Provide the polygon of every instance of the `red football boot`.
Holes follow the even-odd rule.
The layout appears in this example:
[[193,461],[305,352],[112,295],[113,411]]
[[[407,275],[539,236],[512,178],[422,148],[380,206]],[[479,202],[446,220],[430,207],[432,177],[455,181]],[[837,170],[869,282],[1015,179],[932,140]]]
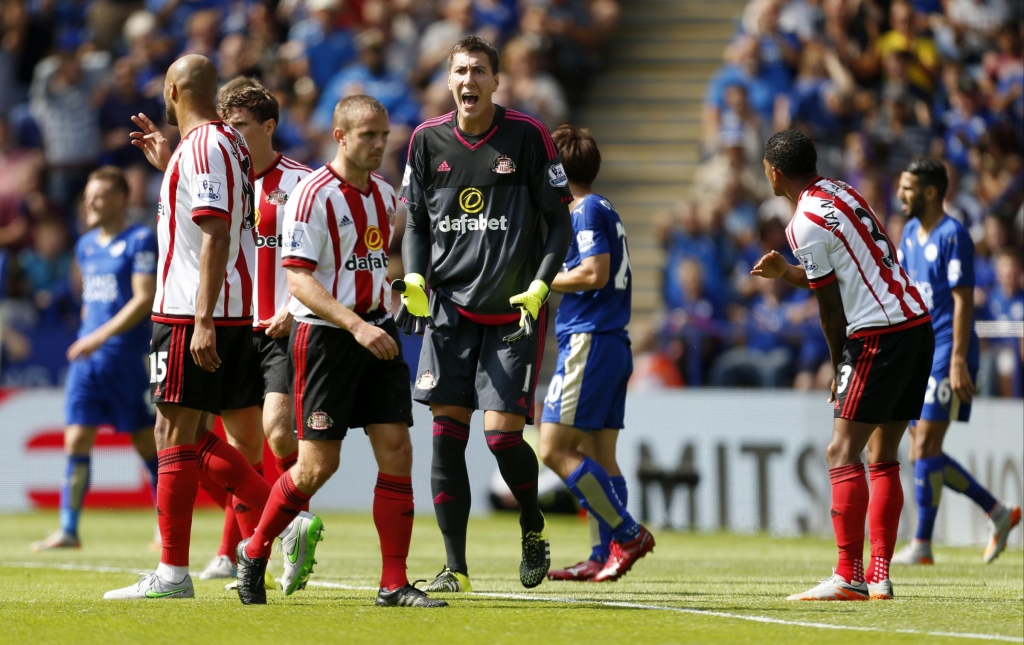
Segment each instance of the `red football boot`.
[[614,581],[626,574],[638,560],[653,550],[655,543],[654,537],[646,528],[641,525],[639,535],[633,540],[623,543],[616,540],[610,544],[610,556],[603,569],[596,574],[591,580],[595,582]]
[[592,560],[587,560],[561,570],[549,571],[547,575],[548,579],[554,581],[587,581],[592,579],[605,565],[603,563]]

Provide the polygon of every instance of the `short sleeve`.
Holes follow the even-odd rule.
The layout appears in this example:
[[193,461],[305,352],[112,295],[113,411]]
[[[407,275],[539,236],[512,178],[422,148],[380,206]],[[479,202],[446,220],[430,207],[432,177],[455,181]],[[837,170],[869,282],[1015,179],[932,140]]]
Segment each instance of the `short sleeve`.
[[414,134],[410,143],[408,157],[399,193],[400,199],[412,209],[419,210],[424,209],[424,187],[425,175],[424,171],[425,163],[424,158],[426,153],[424,149],[423,138],[423,132]]
[[200,137],[193,145],[193,170],[189,187],[192,206],[191,216],[193,220],[203,217],[218,217],[230,221],[231,189],[241,177],[228,177],[232,173],[237,173],[238,169],[231,167],[229,157],[223,153],[217,136]]
[[956,226],[956,234],[944,240],[947,274],[950,288],[975,286],[974,263],[974,243],[966,227]]
[[148,229],[141,229],[133,235],[132,264],[132,274],[155,275],[156,271],[157,255],[157,243],[155,235]]
[[804,267],[811,289],[820,288],[829,284],[836,279],[835,271],[830,259],[831,237],[827,231],[809,222],[801,222],[795,219],[791,229],[790,242],[794,256]]
[[298,198],[290,199],[286,202],[282,242],[282,267],[300,267],[314,270],[318,265],[320,256],[324,249],[327,235],[326,212],[314,195],[312,199],[306,199],[307,191],[312,190],[311,183],[307,181],[308,177],[299,185]]
[[598,199],[591,198],[585,201],[582,208],[575,210],[572,214],[574,235],[581,259],[602,254],[610,254],[609,233],[609,219]]

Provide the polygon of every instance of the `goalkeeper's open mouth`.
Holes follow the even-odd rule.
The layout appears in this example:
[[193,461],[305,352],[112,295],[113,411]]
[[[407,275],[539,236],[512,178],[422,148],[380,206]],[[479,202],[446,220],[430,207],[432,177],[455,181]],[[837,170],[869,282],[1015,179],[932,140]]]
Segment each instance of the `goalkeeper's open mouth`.
[[478,104],[479,100],[479,95],[472,93],[462,93],[461,98],[462,104],[467,108],[473,108]]

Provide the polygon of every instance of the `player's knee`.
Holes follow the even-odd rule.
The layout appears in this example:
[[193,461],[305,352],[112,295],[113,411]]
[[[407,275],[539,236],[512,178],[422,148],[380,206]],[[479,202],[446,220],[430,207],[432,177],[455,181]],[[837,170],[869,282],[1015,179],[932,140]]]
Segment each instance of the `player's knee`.
[[65,430],[64,437],[64,446],[66,454],[79,455],[87,455],[91,450],[92,444],[90,432],[79,426],[70,426]]
[[850,447],[847,442],[833,439],[826,448],[826,459],[829,467],[835,467],[849,463],[850,455]]
[[267,439],[275,455],[282,456],[290,455],[298,449],[298,442],[291,428],[289,423],[279,423],[281,424],[268,425],[266,429]]
[[378,467],[382,470],[394,473],[400,472],[403,473],[411,472],[413,453],[412,445],[408,435],[390,442],[379,451],[379,460]]
[[338,460],[318,460],[311,463],[300,463],[298,471],[298,480],[295,482],[300,489],[308,489],[317,490],[324,485],[337,470],[339,466]]

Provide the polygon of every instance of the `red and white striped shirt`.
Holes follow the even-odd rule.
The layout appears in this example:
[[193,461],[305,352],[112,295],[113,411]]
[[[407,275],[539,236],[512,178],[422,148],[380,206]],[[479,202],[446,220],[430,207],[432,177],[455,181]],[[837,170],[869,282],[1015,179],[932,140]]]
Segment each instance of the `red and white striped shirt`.
[[922,297],[899,264],[894,247],[888,238],[884,228],[863,197],[844,182],[819,177],[800,194],[794,216],[787,228],[787,237],[794,254],[803,265],[812,288],[819,288],[838,279],[847,323],[847,335],[852,338],[890,332],[928,322],[931,318]]
[[268,325],[260,321],[269,321],[289,300],[286,272],[281,266],[281,250],[286,206],[300,181],[312,172],[310,168],[279,153],[274,162],[255,179],[256,219],[255,257],[254,324],[255,329],[265,329]]
[[[344,306],[361,315],[377,313],[387,314],[391,299],[391,287],[388,278],[388,250],[392,232],[392,224],[397,203],[394,189],[379,175],[371,172],[368,190],[363,192],[348,183],[328,165],[309,175],[298,184],[286,206],[282,266],[308,267],[321,285]],[[330,324],[314,316],[311,310],[293,297],[289,302],[289,311],[299,320],[316,324]]]
[[200,283],[199,260],[203,236],[198,220],[204,216],[226,219],[230,225],[230,240],[227,268],[214,312],[215,325],[233,325],[252,324],[252,251],[254,247],[253,178],[249,153],[242,137],[237,131],[220,121],[213,121],[197,127],[184,137],[172,154],[161,186],[157,221],[158,245],[157,285],[152,316],[154,321],[170,324],[194,322],[196,298]]

